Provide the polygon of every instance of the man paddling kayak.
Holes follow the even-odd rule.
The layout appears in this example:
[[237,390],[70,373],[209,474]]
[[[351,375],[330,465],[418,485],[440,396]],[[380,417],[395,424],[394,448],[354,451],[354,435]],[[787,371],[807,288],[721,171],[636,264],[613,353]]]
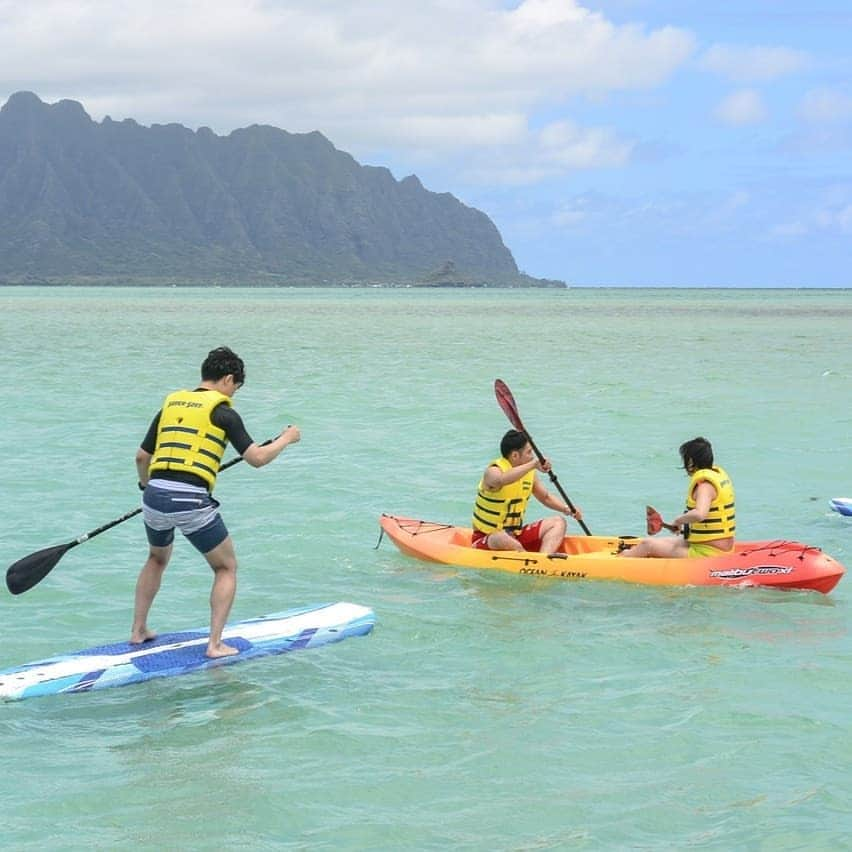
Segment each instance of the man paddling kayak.
[[686,499],[686,509],[667,526],[682,534],[669,538],[646,538],[634,547],[622,551],[620,556],[674,558],[718,556],[733,550],[736,526],[735,493],[732,481],[724,469],[714,464],[712,445],[704,437],[697,437],[680,445],[679,451],[685,472],[690,478]]
[[[538,551],[551,554],[558,551],[566,532],[566,522],[564,514],[581,520],[582,514],[579,509],[572,510],[567,504],[550,493],[536,475],[536,471],[548,472],[551,464],[546,460],[539,461],[535,456],[527,434],[511,428],[503,437],[500,447],[501,457],[491,462],[485,471],[479,485],[472,520],[472,547],[489,550]],[[545,506],[561,513],[524,526],[523,517],[530,495]]]
[[261,467],[272,461],[290,444],[300,440],[300,430],[289,425],[276,439],[258,446],[246,431],[241,418],[232,406],[232,397],[245,381],[244,362],[226,346],[210,351],[201,368],[201,383],[194,391],[180,390],[168,395],[152,422],[135,458],[140,487],[144,489],[141,505],[150,552],[136,583],[134,613],[130,644],[138,644],[155,638],[156,634],[147,628],[147,617],[172,553],[175,528],[179,529],[205,558],[215,574],[210,599],[211,613],[210,633],[206,656],[213,658],[238,654],[237,649],[222,642],[221,636],[235,596],[237,563],[232,540],[218,511],[219,503],[211,496],[228,442],[252,467]]

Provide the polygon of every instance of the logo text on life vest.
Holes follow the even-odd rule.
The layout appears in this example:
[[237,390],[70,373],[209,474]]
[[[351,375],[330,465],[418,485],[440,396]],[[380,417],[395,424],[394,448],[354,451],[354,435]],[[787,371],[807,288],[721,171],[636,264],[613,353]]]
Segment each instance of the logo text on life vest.
[[174,400],[169,402],[168,403],[168,407],[176,406],[188,408],[201,408],[203,403],[191,401]]

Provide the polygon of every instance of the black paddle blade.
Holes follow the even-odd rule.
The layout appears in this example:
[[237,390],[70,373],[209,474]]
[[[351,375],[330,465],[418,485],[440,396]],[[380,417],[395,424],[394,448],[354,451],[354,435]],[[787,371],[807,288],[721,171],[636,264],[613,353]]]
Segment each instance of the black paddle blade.
[[31,554],[17,561],[8,568],[6,575],[6,582],[8,589],[14,596],[27,591],[40,582],[53,568],[67,551],[79,542],[74,541],[69,543],[46,548]]
[[496,399],[512,425],[518,431],[525,432],[523,424],[519,415],[515,401],[511,392],[507,385],[500,379],[496,379],[494,383],[494,388]]

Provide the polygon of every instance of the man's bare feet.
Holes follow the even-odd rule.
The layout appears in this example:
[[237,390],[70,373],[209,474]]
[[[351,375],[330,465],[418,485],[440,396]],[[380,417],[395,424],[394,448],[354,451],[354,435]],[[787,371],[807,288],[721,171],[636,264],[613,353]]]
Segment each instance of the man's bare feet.
[[228,645],[220,641],[215,645],[208,645],[208,647],[205,655],[209,658],[217,658],[235,655],[239,654],[239,650]]
[[144,628],[140,631],[132,631],[129,643],[132,644],[142,644],[145,642],[151,641],[157,637],[157,632]]

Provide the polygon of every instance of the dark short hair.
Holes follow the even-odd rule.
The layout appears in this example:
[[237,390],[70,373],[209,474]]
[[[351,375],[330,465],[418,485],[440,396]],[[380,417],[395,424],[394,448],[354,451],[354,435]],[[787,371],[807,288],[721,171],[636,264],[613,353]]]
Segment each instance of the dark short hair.
[[713,451],[711,444],[705,437],[697,437],[689,441],[683,443],[679,448],[679,452],[685,469],[691,463],[697,469],[703,469],[712,468],[714,460]]
[[201,367],[201,377],[203,381],[216,381],[230,374],[233,375],[236,383],[243,384],[245,379],[245,370],[243,360],[228,347],[218,347],[209,352]]
[[505,458],[508,458],[509,454],[514,451],[519,451],[523,449],[529,441],[528,437],[526,433],[513,429],[506,432],[501,441],[500,446],[501,455]]

